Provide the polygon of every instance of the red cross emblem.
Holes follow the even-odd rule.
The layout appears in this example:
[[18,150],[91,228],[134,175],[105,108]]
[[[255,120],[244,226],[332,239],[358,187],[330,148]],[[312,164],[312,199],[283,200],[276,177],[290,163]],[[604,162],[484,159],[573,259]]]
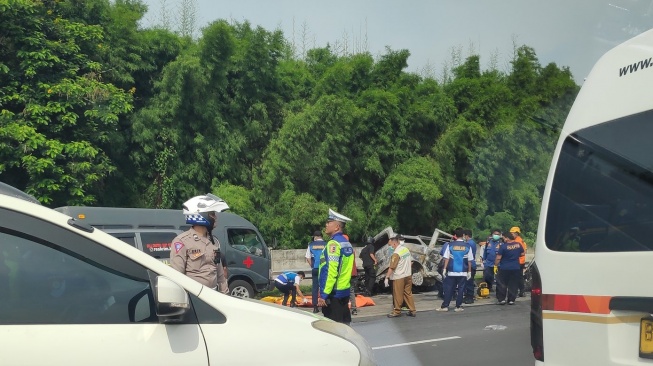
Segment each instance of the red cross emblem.
[[254,262],[253,261],[249,255],[243,262],[243,264],[245,264],[248,269],[249,269]]

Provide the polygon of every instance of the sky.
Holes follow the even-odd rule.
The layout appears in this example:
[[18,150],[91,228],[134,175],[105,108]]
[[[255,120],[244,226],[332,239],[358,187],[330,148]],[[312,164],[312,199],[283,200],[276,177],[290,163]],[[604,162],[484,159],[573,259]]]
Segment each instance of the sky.
[[161,25],[161,8],[165,8],[174,20],[183,1],[195,4],[198,29],[218,19],[246,21],[269,30],[281,29],[288,40],[294,41],[299,53],[305,44],[309,48],[346,43],[350,50],[364,49],[376,57],[384,54],[387,46],[393,50],[407,49],[411,55],[408,61],[408,71],[440,77],[446,65],[450,65],[454,49],[462,52],[463,58],[473,54],[480,55],[482,68],[487,69],[494,59],[498,69],[508,72],[515,45],[533,47],[542,67],[553,61],[560,67],[569,67],[577,83],[581,84],[599,57],[611,48],[633,36],[652,27],[653,0],[393,0],[335,0],[327,1],[299,0],[143,0],[150,8],[143,21],[143,26]]

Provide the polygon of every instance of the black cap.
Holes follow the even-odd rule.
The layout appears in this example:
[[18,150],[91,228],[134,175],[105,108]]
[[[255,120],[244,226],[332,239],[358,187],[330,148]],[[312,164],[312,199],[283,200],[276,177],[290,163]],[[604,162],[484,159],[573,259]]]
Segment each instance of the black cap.
[[322,232],[318,230],[317,232],[316,230],[313,234],[314,237],[318,236],[320,237],[322,236]]

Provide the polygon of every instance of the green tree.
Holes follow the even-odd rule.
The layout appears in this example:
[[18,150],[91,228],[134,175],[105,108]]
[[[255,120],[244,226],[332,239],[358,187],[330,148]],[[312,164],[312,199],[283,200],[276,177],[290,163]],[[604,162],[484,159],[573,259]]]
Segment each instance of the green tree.
[[438,162],[428,157],[414,157],[400,164],[387,177],[372,210],[373,216],[369,219],[373,223],[371,227],[377,231],[389,225],[403,232],[430,235],[433,229],[439,225],[441,219],[437,214],[438,208],[441,204],[440,200],[444,197],[443,188],[444,180]]
[[304,112],[288,117],[279,133],[270,143],[265,153],[265,157],[255,182],[255,188],[262,198],[260,202],[273,203],[278,199],[279,195],[287,191],[307,193],[321,201],[334,204],[339,202],[346,187],[341,177],[350,170],[349,150],[351,141],[351,129],[361,111],[348,99],[335,96],[324,96],[314,105],[307,108]]
[[107,143],[112,130],[116,127],[120,115],[131,110],[131,98],[130,94],[102,81],[103,66],[90,57],[102,48],[104,33],[100,27],[69,20],[61,16],[66,5],[55,2],[37,2],[25,0],[7,1],[0,1],[0,20],[3,30],[0,48],[0,134],[0,173],[6,181],[27,190],[45,204],[92,204],[96,198],[91,192],[116,168],[101,146]]

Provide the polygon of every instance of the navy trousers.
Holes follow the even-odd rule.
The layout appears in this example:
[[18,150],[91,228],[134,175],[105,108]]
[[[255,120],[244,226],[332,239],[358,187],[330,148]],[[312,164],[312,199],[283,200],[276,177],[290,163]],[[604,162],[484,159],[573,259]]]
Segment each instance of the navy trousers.
[[465,294],[464,299],[465,297],[466,302],[474,302],[475,298],[475,281],[476,269],[472,267],[471,272],[471,277],[470,279],[466,281],[465,289],[464,290]]
[[318,299],[319,283],[319,269],[317,268],[313,268],[312,271],[312,303],[314,308],[318,307],[317,306]]
[[291,306],[297,305],[296,304],[296,295],[297,291],[294,283],[289,283],[283,284],[277,281],[275,281],[275,286],[279,291],[283,293],[283,298],[282,305],[286,307],[289,295],[291,296]]
[[483,272],[484,282],[486,282],[490,291],[492,291],[493,285],[495,281],[494,268],[494,266],[488,266],[484,268]]
[[465,284],[467,280],[466,276],[446,276],[443,284],[444,290],[444,300],[441,306],[442,308],[449,307],[450,302],[452,298],[454,291],[458,288],[456,299],[456,307],[460,307],[463,302],[463,298],[464,294]]
[[498,301],[502,301],[507,299],[508,302],[514,302],[517,296],[518,289],[519,285],[520,277],[521,270],[508,270],[500,269],[498,273],[497,288],[496,294]]

